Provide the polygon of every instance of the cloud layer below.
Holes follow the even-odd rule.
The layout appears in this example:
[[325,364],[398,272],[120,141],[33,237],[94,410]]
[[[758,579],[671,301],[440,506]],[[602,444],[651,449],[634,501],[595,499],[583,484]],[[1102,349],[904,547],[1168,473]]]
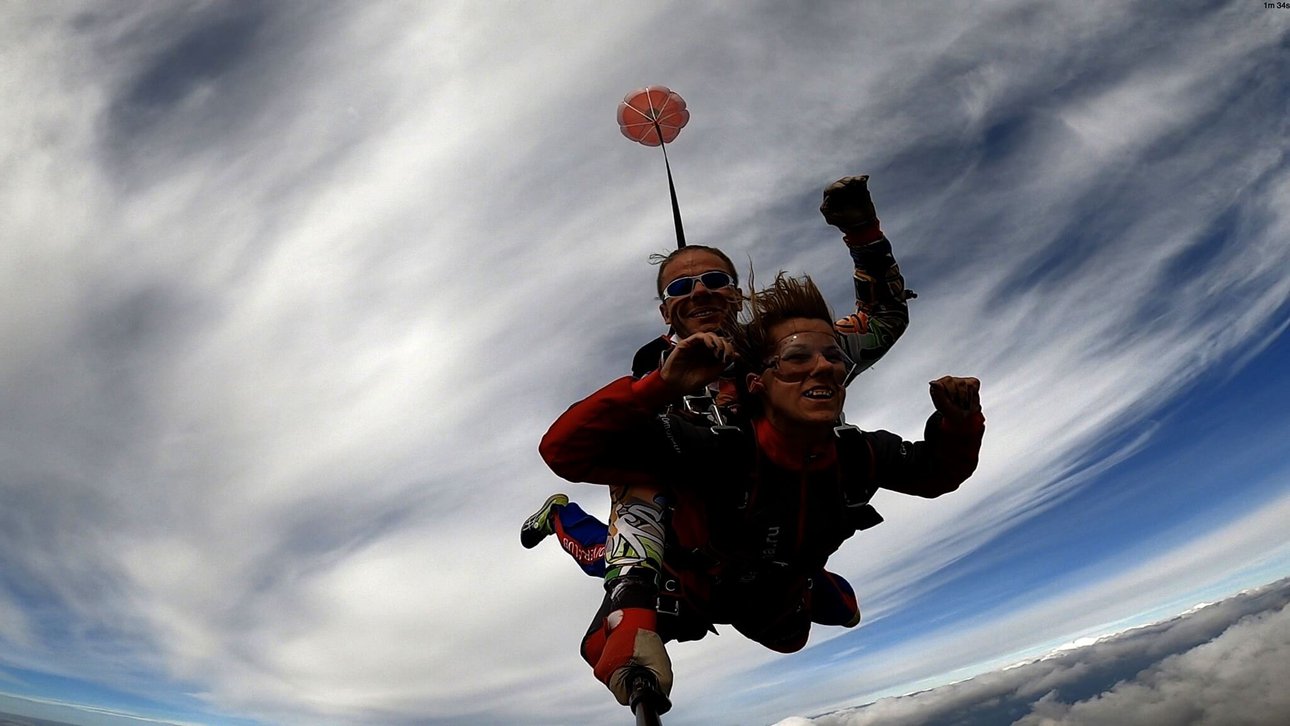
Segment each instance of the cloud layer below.
[[902,697],[883,699],[866,706],[809,718],[794,717],[780,722],[777,726],[948,726],[1089,726],[1112,723],[1133,726],[1224,724],[1275,725],[1290,719],[1290,694],[1284,687],[1285,666],[1290,660],[1290,580],[1286,580],[1210,605],[1201,606],[1178,617],[1097,640],[1092,644],[1075,643],[1039,660],[974,677],[969,680]]

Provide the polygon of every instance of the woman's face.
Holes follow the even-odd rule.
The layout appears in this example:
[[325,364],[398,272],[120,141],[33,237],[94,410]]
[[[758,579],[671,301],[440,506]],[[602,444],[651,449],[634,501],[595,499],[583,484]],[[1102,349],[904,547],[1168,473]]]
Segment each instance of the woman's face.
[[816,429],[831,430],[841,415],[846,391],[844,384],[847,371],[847,359],[837,342],[832,324],[819,319],[795,318],[774,324],[768,332],[770,340],[775,341],[772,356],[765,362],[768,367],[754,381],[750,379],[749,390],[761,398],[765,415],[780,430],[790,434]]

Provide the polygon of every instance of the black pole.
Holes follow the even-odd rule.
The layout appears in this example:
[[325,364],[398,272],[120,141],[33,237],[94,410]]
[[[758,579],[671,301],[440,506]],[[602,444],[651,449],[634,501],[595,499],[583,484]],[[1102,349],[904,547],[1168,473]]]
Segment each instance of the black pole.
[[658,136],[665,160],[665,167],[667,171],[669,189],[677,241],[678,250],[686,247],[686,243],[676,194],[669,162],[666,152],[666,144],[663,140],[662,132],[655,120],[655,129]]
[[671,704],[668,698],[660,691],[657,680],[653,673],[644,668],[640,668],[628,676],[631,684],[629,704],[636,718],[636,726],[663,726],[659,715],[670,710]]
[[662,726],[661,720],[652,707],[646,703],[640,703],[636,708],[635,714],[637,726]]

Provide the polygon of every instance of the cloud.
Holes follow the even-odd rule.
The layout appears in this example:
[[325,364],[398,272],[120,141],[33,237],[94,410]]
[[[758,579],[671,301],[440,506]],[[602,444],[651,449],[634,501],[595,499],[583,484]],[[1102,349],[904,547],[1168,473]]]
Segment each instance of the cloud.
[[867,724],[1015,724],[1019,726],[1068,726],[1103,723],[1144,724],[1279,724],[1290,714],[1290,701],[1279,679],[1290,645],[1290,580],[1283,580],[1253,592],[1247,592],[1217,604],[1204,606],[1172,619],[1098,640],[1092,644],[1061,649],[1044,658],[920,693],[881,700],[867,706],[806,719],[798,717],[780,722],[780,726],[863,726]]

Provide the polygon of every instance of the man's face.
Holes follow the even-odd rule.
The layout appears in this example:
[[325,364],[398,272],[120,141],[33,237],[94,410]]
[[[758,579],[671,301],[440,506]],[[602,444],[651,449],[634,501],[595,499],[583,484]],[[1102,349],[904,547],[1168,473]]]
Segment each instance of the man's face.
[[[667,298],[661,304],[659,309],[664,321],[680,336],[684,337],[700,332],[712,332],[733,323],[743,301],[738,287],[731,286],[715,290],[708,289],[702,282],[695,280],[692,292],[688,295]],[[734,273],[720,257],[706,250],[689,250],[678,255],[666,264],[663,270],[662,279],[664,289],[679,278],[698,276],[710,271],[723,271],[733,278]]]
[[838,345],[832,325],[822,319],[794,318],[773,325],[769,331],[769,340],[775,341],[769,366],[759,374],[749,375],[749,391],[761,397],[766,416],[777,429],[789,434],[831,430],[841,414],[845,398],[846,356]]

